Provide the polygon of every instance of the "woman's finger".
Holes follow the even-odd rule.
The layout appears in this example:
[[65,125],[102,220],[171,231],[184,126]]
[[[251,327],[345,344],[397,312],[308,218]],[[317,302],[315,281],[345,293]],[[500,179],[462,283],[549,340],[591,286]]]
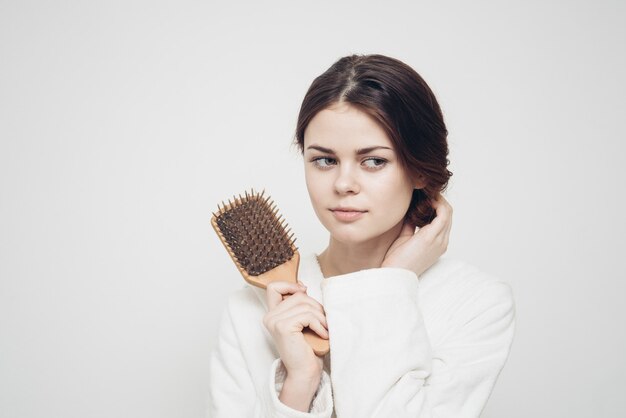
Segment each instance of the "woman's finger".
[[293,317],[300,314],[309,313],[314,316],[321,323],[327,328],[327,321],[325,316],[323,313],[316,310],[312,310],[309,305],[303,305],[294,306],[287,310],[279,314],[269,316],[266,321],[269,323],[280,321],[286,318]]
[[449,236],[452,224],[453,214],[453,209],[451,205],[447,200],[442,197],[443,201],[442,202],[445,206],[446,216],[447,220],[446,225],[446,229],[445,233],[446,237]]
[[282,281],[276,281],[268,284],[266,290],[266,297],[268,308],[268,310],[272,310],[283,300],[283,296],[292,294],[305,289],[304,285],[297,283]]
[[438,215],[437,216],[439,219],[441,228],[438,232],[436,236],[436,240],[443,246],[444,253],[447,249],[452,222],[452,207],[449,203],[443,196],[439,195],[437,206]]
[[313,321],[308,325],[310,329],[311,329],[317,333],[321,338],[325,339],[329,339],[329,337],[328,326],[323,323],[319,321]]
[[315,331],[320,337],[328,338],[327,326],[316,316],[311,312],[301,312],[292,316],[280,319],[276,324],[276,331],[281,334],[288,334],[292,332],[301,331],[306,327],[308,327]]
[[409,221],[405,221],[401,230],[399,237],[405,237],[409,238],[413,236],[415,233],[415,229],[416,229],[415,225],[412,225]]
[[448,237],[450,234],[453,218],[453,211],[452,207],[448,202],[448,218],[446,236]]
[[447,201],[443,196],[439,194],[437,198],[433,203],[433,207],[435,208],[436,212],[436,216],[431,223],[433,231],[432,232],[437,236],[443,234],[445,234],[448,229],[451,218],[451,207]]
[[309,310],[318,312],[321,315],[325,315],[322,305],[303,291],[299,291],[289,296],[283,296],[285,299],[276,306],[269,312],[273,315],[280,315],[296,306],[305,306]]

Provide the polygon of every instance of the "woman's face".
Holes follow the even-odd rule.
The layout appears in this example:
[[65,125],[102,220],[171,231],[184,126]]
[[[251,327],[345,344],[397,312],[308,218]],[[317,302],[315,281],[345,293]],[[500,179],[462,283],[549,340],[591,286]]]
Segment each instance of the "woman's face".
[[380,236],[402,222],[409,206],[414,186],[401,166],[389,137],[373,118],[356,107],[345,103],[338,103],[317,113],[306,128],[304,138],[304,155],[306,184],[313,207],[318,217],[334,239],[344,243],[362,243]]

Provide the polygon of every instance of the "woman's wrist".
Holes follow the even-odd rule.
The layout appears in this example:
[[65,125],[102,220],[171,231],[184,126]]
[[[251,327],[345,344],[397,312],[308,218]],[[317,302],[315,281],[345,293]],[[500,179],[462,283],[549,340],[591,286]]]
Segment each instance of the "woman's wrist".
[[285,379],[279,398],[282,403],[293,409],[305,412],[309,411],[311,403],[321,381],[321,373],[318,375],[300,375],[288,374]]

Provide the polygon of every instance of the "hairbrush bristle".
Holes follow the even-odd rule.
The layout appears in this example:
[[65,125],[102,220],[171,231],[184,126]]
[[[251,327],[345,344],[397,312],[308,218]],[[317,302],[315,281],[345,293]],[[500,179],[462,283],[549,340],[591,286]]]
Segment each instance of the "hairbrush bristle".
[[297,248],[294,244],[296,239],[292,239],[293,233],[289,234],[290,229],[281,215],[277,216],[278,210],[269,197],[263,198],[264,190],[261,194],[255,193],[253,188],[250,193],[244,191],[244,196],[233,197],[233,203],[229,198],[227,206],[222,202],[222,209],[218,205],[219,213],[214,213],[221,237],[231,251],[240,267],[246,270],[249,275],[257,276],[270,270],[284,263],[292,258]]

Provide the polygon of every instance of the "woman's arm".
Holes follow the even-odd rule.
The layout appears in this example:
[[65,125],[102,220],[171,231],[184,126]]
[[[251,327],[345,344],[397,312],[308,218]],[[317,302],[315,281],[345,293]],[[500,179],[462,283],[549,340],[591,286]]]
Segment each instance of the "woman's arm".
[[327,279],[323,282],[324,304],[329,326],[331,351],[333,395],[337,417],[406,417],[475,418],[479,416],[488,399],[499,373],[507,358],[513,336],[514,320],[514,306],[510,287],[502,282],[491,282],[477,294],[449,295],[450,298],[468,302],[454,308],[454,312],[442,311],[441,317],[452,316],[461,319],[446,333],[447,339],[436,347],[432,348],[419,305],[418,279],[410,270],[394,268],[382,268],[365,270]]
[[[327,418],[331,416],[333,407],[329,376],[324,371],[312,404],[311,412],[298,411],[286,405],[280,401],[279,396],[285,384],[286,372],[279,358],[274,361],[267,371],[267,375],[261,378],[267,383],[261,386],[268,392],[259,393],[253,382],[253,378],[243,354],[233,320],[233,305],[230,300],[228,305],[223,314],[219,328],[217,344],[211,353],[210,362],[209,393],[208,402],[208,418],[230,418],[234,417],[267,418]],[[262,326],[260,317],[258,326]]]
[[285,381],[281,391],[279,399],[284,404],[299,411],[308,412],[313,398],[320,384],[323,370],[323,357],[317,356],[306,341],[302,331],[307,326],[324,338],[328,338],[326,327],[326,321],[321,304],[306,294],[306,286],[301,283],[295,283],[284,281],[275,281],[269,284],[265,290],[265,295],[268,310],[263,319],[263,324],[272,337],[281,360],[281,364],[286,371]]

